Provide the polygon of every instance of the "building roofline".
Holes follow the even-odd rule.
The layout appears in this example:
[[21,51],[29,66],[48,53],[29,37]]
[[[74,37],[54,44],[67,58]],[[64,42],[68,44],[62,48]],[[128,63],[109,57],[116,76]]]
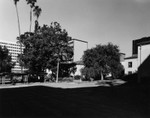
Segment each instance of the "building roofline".
[[84,65],[83,62],[84,61],[79,60],[81,61],[76,61],[74,62],[78,65]]
[[150,44],[150,41],[144,41],[146,42],[137,43],[138,46],[142,45],[146,45]]
[[120,52],[122,53],[118,53],[121,54],[125,55],[127,54]]
[[0,42],[8,43],[17,44],[17,39],[15,43],[15,41],[13,42],[14,41],[9,41],[5,40],[4,42],[4,40],[0,40]]
[[139,57],[136,55],[132,55],[134,56],[126,57],[125,60],[128,59],[135,59]]

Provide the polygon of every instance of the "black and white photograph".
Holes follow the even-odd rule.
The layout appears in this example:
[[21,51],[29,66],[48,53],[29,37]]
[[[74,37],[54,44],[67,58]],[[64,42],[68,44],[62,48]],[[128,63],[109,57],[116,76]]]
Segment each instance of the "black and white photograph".
[[0,0],[0,118],[150,118],[150,0]]

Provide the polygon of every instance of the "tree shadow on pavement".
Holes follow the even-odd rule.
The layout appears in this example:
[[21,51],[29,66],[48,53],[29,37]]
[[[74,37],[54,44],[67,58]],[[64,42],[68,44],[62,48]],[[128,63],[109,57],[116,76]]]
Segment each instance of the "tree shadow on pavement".
[[95,117],[110,118],[147,118],[149,117],[149,108],[150,102],[149,98],[150,89],[142,87],[135,86],[131,86],[127,84],[123,84],[125,85],[110,87],[92,87],[86,88],[66,89],[54,88],[41,86],[27,87],[22,88],[4,89],[0,89],[0,117],[43,117],[41,118],[48,117],[71,117],[91,118]]

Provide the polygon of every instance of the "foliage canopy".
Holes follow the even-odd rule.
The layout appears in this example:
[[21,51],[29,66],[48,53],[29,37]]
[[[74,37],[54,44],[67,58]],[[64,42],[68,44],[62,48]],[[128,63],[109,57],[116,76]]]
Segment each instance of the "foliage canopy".
[[123,68],[120,62],[120,58],[119,47],[116,45],[111,44],[113,43],[109,43],[106,45],[101,45],[101,44],[91,49],[86,50],[84,53],[83,58],[83,62],[85,66],[85,68],[81,70],[82,74],[86,76],[88,78],[101,78],[103,74],[104,76],[104,77],[110,73],[112,74],[113,78],[117,78],[120,74],[122,72]]
[[60,61],[60,63],[64,63],[72,60],[73,54],[73,50],[72,46],[69,45],[69,43],[72,39],[68,35],[67,31],[61,28],[60,24],[56,22],[54,22],[49,25],[51,26],[45,25],[44,25],[41,27],[37,25],[35,28],[35,32],[26,32],[19,37],[18,38],[19,42],[23,44],[24,48],[23,53],[22,55],[19,55],[19,58],[21,63],[24,67],[29,69],[30,72],[43,72],[47,69],[52,69],[53,72],[56,72],[57,62]]
[[9,72],[11,72],[11,70],[14,66],[16,64],[12,62],[12,59],[10,54],[9,56],[9,51],[6,46],[2,47],[1,45],[0,48],[0,73]]

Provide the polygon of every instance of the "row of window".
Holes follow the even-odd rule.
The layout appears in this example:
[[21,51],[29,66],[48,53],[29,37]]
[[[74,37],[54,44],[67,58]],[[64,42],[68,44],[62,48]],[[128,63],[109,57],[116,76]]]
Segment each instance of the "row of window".
[[16,61],[18,59],[16,58],[12,58],[12,61]]
[[12,53],[10,52],[12,56],[15,56],[19,54],[20,53]]
[[11,48],[16,49],[20,49],[20,46],[15,47],[9,46],[5,46],[8,48],[13,49]]
[[16,59],[18,56],[17,54],[17,56],[11,55],[13,56],[11,57]]
[[18,52],[22,52],[19,50],[15,50],[9,49],[9,51]]
[[21,69],[21,67],[15,67],[12,69]]

